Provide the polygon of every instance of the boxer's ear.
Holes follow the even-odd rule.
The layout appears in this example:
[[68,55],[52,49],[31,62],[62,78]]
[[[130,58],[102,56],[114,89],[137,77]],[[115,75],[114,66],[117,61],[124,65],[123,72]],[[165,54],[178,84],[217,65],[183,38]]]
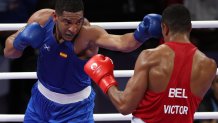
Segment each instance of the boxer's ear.
[[56,12],[54,11],[52,14],[53,20],[55,23],[57,19],[57,15],[58,16]]

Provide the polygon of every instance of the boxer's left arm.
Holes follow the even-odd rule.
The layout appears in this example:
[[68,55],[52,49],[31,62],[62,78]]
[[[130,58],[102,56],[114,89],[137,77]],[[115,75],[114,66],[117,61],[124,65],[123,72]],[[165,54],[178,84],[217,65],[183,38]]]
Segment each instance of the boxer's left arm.
[[102,90],[105,93],[107,93],[108,89],[113,86],[117,86],[117,83],[115,79],[114,80],[113,70],[114,66],[112,60],[108,57],[106,57],[100,54],[98,54],[94,56],[85,64],[84,69],[84,70],[92,79]]
[[137,107],[139,103],[144,96],[145,91],[147,90],[148,84],[148,75],[150,67],[150,63],[148,60],[148,52],[146,51],[142,51],[137,59],[134,69],[134,73],[132,77],[129,79],[125,88],[124,91],[119,91],[117,87],[113,86],[110,88],[109,89],[107,93],[110,99],[115,106],[119,112],[125,115],[132,113]]
[[113,86],[113,85],[117,85],[115,79],[109,79],[102,81],[101,80],[107,76],[111,76],[111,72],[110,72],[112,68],[108,67],[104,65],[100,65],[99,62],[103,63],[102,60],[96,60],[95,56],[90,59],[87,63],[84,68],[86,72],[100,87],[103,91],[103,92],[107,94],[112,102],[119,112],[125,115],[128,114],[132,113],[136,108],[143,97],[148,85],[148,78],[149,64],[146,59],[148,53],[144,50],[139,56],[136,62],[135,68],[134,70],[134,74],[129,80],[124,91],[120,91],[117,86]]
[[109,50],[125,52],[130,52],[136,49],[140,46],[146,41],[151,38],[160,38],[161,36],[161,15],[155,14],[149,14],[145,16],[140,24],[139,24],[137,29],[132,33],[128,33],[121,35],[110,34],[106,32],[103,28],[96,26],[91,26],[90,31],[88,31],[91,36],[90,35],[92,41],[98,46],[102,48],[109,49]]
[[143,43],[136,41],[133,35],[133,33],[129,33],[122,35],[118,35],[110,34],[104,29],[102,27],[96,26],[91,25],[87,32],[88,32],[86,36],[88,37],[92,44],[95,44],[95,46],[111,50],[116,51],[126,52],[130,52],[138,48]]

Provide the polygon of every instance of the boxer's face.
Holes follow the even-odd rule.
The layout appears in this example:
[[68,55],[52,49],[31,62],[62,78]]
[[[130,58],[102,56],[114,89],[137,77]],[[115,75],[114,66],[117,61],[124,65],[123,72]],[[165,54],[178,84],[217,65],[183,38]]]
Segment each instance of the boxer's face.
[[58,15],[55,17],[57,29],[56,32],[57,30],[56,34],[57,32],[59,39],[67,40],[68,41],[72,41],[75,36],[77,35],[81,28],[83,24],[84,20],[83,11],[75,12],[76,13],[72,12],[68,12],[64,11],[62,15]]

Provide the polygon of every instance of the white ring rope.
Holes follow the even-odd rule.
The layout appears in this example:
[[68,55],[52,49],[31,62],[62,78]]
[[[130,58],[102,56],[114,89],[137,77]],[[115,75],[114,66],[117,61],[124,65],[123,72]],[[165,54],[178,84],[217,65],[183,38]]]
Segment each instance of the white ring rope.
[[[140,22],[141,21],[136,21],[138,22],[94,22],[90,24],[93,25],[97,25],[102,27],[106,29],[136,29],[136,28]],[[210,20],[206,21],[192,21],[192,28],[218,28],[218,21],[214,20]],[[4,24],[0,24],[0,31],[8,31],[17,30],[26,25],[26,23],[6,23]]]
[[[9,79],[37,79],[37,75],[36,72],[0,72],[0,80]],[[117,77],[131,77],[133,75],[134,71],[135,70],[114,70],[114,76]],[[216,75],[218,75],[218,71],[217,69]]]
[[[36,72],[0,72],[0,80],[9,79],[37,79],[37,75]],[[116,70],[114,71],[115,77],[128,77],[132,76],[134,71],[132,70]]]
[[[121,114],[117,113],[112,113],[114,114],[94,114],[94,120],[97,121],[129,121],[131,120],[132,116],[131,114],[125,116]],[[12,114],[8,115],[6,114],[0,114],[0,122],[23,122],[24,118],[24,114]],[[218,112],[196,112],[194,115],[194,119],[218,119]]]

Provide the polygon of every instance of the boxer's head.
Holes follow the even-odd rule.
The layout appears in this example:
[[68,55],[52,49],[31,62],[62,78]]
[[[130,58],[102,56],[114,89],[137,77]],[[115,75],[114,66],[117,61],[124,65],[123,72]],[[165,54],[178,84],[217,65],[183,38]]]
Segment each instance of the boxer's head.
[[191,28],[191,18],[189,10],[187,8],[180,4],[176,4],[172,5],[168,7],[163,11],[162,16],[162,28],[165,27],[167,27],[165,31],[166,33],[167,31],[172,34],[178,33],[182,34],[181,33],[187,34],[185,33],[189,34],[191,30],[192,26]]
[[74,38],[79,32],[83,24],[84,20],[84,10],[83,1],[81,0],[56,0],[56,4],[55,8],[54,19],[56,23],[56,31],[58,40],[62,39],[65,40],[70,41],[74,39]]

